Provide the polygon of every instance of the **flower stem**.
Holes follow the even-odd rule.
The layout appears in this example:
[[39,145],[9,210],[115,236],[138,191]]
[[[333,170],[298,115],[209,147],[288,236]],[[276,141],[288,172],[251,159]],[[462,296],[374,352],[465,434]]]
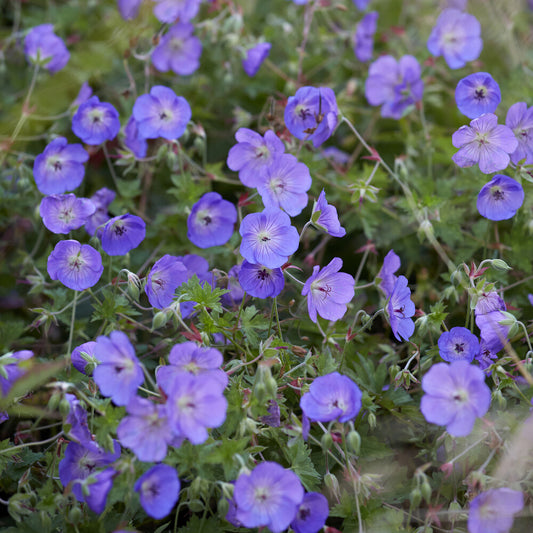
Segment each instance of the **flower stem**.
[[108,167],[115,186],[118,193],[119,189],[118,180],[110,158],[105,141],[102,146],[102,148]]

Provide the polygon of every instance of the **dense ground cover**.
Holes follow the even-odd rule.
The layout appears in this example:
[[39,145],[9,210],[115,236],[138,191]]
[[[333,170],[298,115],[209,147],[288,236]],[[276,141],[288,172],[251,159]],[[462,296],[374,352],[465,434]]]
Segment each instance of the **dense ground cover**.
[[0,526],[10,532],[228,531],[363,532],[441,532],[498,533],[531,531],[533,351],[530,340],[533,299],[533,200],[532,3],[519,0],[145,0],[41,2],[10,0],[0,6],[2,93],[0,101],[0,419]]

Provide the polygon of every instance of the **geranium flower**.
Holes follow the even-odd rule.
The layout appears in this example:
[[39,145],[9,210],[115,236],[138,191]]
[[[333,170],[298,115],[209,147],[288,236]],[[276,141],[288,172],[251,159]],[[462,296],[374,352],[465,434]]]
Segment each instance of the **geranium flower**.
[[490,220],[497,221],[510,219],[515,215],[518,209],[522,206],[524,199],[524,191],[520,183],[512,178],[505,175],[497,174],[488,183],[484,185],[479,194],[477,200],[477,209],[481,215]]
[[257,189],[261,197],[266,208],[281,208],[291,216],[296,216],[305,208],[308,202],[308,197],[307,192],[311,186],[312,182],[308,167],[304,164],[299,162],[295,157],[289,154],[274,155],[270,164],[265,170],[264,176],[257,185]]
[[393,292],[397,277],[394,273],[401,267],[401,261],[398,255],[391,249],[384,258],[382,267],[377,276],[381,281],[379,286],[384,292],[386,297],[389,298]]
[[104,225],[101,236],[102,248],[108,255],[113,256],[124,255],[138,246],[144,240],[146,233],[146,223],[139,217],[128,213],[112,218]]
[[281,267],[297,249],[299,244],[299,236],[297,230],[291,225],[289,216],[278,209],[266,209],[261,213],[250,213],[242,220],[239,231],[242,237],[240,253],[247,261],[253,264],[259,264],[271,269]]
[[169,306],[173,301],[176,289],[189,278],[187,268],[179,258],[166,254],[154,264],[147,277],[147,281],[145,287],[145,291],[151,306],[159,309],[163,309]]
[[480,36],[481,30],[479,22],[474,16],[456,9],[445,9],[440,14],[427,42],[427,46],[430,53],[437,57],[442,55],[448,65],[452,69],[457,69],[465,66],[466,62],[472,61],[478,58],[481,52],[483,46],[483,42]]
[[89,245],[81,245],[77,240],[65,240],[57,243],[54,249],[48,257],[47,266],[47,270],[52,280],[59,280],[67,287],[74,290],[81,291],[93,286],[98,282],[103,272],[102,260],[99,252]]
[[121,16],[124,20],[130,20],[136,18],[139,12],[140,7],[143,0],[117,0],[117,5],[119,12]]
[[421,400],[421,411],[428,422],[445,426],[449,434],[455,437],[467,436],[472,431],[476,418],[484,416],[489,409],[491,397],[491,390],[485,383],[485,376],[481,369],[465,361],[456,361],[450,364],[444,363],[434,364],[422,379],[422,387],[425,393]]
[[323,318],[330,320],[338,320],[346,313],[347,307],[347,303],[351,301],[355,294],[354,290],[355,280],[351,275],[339,271],[343,263],[341,259],[336,256],[327,266],[322,269],[318,266],[314,267],[312,275],[306,282],[302,290],[302,295],[307,296],[309,315],[312,321],[316,323],[317,319],[317,313]]
[[496,488],[480,493],[471,501],[468,518],[468,533],[508,533],[512,527],[514,515],[518,513],[523,509],[524,503],[523,493],[518,491],[507,488]]
[[323,494],[316,492],[309,492],[304,495],[304,498],[297,511],[296,517],[290,525],[295,533],[318,533],[324,526],[329,513],[329,508],[327,499]]
[[203,195],[193,206],[187,220],[187,237],[192,243],[201,248],[206,248],[223,245],[231,238],[234,230],[234,225],[237,220],[237,210],[233,203],[223,199],[221,195],[215,192],[210,192]]
[[72,130],[74,134],[87,144],[92,145],[99,145],[106,141],[115,139],[120,129],[119,114],[112,104],[101,102],[97,96],[93,96],[80,105],[72,119]]
[[251,296],[260,298],[275,297],[279,295],[284,287],[285,281],[281,268],[275,268],[271,269],[261,265],[250,263],[244,259],[238,274],[238,279],[243,291]]
[[85,370],[88,363],[81,355],[83,353],[90,357],[94,357],[94,347],[96,346],[96,342],[92,341],[89,341],[78,346],[72,351],[71,356],[71,361],[74,367],[81,373],[86,374]]
[[[86,231],[92,236],[96,233],[98,227],[104,224],[109,220],[108,207],[113,201],[116,195],[117,194],[113,191],[104,187],[91,196],[90,199],[96,207],[96,211],[93,215],[89,216],[85,226]],[[100,229],[99,235],[100,237],[101,230]]]
[[179,499],[180,483],[176,469],[166,464],[160,464],[152,467],[137,480],[134,486],[134,490],[139,493],[140,501],[141,505],[147,514],[153,518],[157,519],[161,519],[169,514]]
[[70,54],[61,38],[54,34],[52,24],[42,24],[32,28],[27,34],[24,41],[24,52],[29,63],[37,63],[41,65],[51,73],[54,73],[64,68],[69,60]]
[[359,61],[365,62],[371,60],[373,54],[374,42],[374,37],[377,27],[377,21],[379,17],[379,13],[376,11],[367,13],[361,20],[357,26],[354,38],[354,53]]
[[469,167],[478,163],[480,171],[486,174],[505,169],[508,165],[510,160],[510,154],[516,150],[518,143],[511,129],[506,126],[497,124],[497,116],[491,113],[487,113],[471,121],[470,125],[464,125],[452,135],[452,143],[454,147],[459,148],[458,152],[452,156],[452,160],[460,167]]
[[20,362],[30,359],[34,356],[33,352],[28,350],[22,350],[8,353],[0,357],[0,365],[2,369],[2,373],[0,373],[0,391],[2,396],[7,396],[12,387],[15,382],[26,373],[25,368],[20,366]]
[[251,528],[266,526],[274,533],[279,533],[287,528],[294,519],[304,496],[304,490],[298,477],[294,472],[285,469],[275,462],[263,462],[256,466],[248,475],[242,473],[235,483],[234,494],[234,500],[237,507],[236,518],[244,527]]
[[489,73],[483,72],[479,72],[470,75],[460,80],[456,88],[455,95],[456,104],[460,112],[469,118],[473,119],[478,117],[485,113],[493,113],[496,109],[501,101],[501,94],[499,86]]
[[506,116],[506,126],[511,128],[518,142],[518,146],[515,151],[511,153],[511,160],[515,165],[524,159],[524,164],[533,164],[533,106],[528,109],[526,102],[519,102],[512,105],[509,109]]
[[323,189],[313,207],[311,221],[314,226],[334,237],[342,237],[346,235],[346,230],[341,226],[335,206],[328,204],[324,190]]
[[147,139],[140,134],[137,122],[133,116],[131,116],[126,125],[124,131],[124,144],[133,154],[138,160],[146,157],[148,146]]
[[349,377],[342,375],[337,372],[334,372],[329,374],[315,378],[310,386],[309,392],[304,393],[300,401],[300,407],[307,418],[312,421],[329,422],[333,420],[337,420],[342,423],[353,419],[357,415],[361,408],[362,393],[359,388]]
[[271,44],[267,42],[263,42],[256,45],[246,51],[246,57],[242,61],[242,65],[245,72],[249,77],[254,77],[257,73],[263,62],[269,54],[271,48]]
[[89,216],[94,214],[96,207],[91,200],[84,198],[78,198],[73,194],[60,195],[54,194],[43,198],[40,205],[39,211],[45,227],[54,233],[59,234],[67,234],[71,231],[79,228],[85,224]]
[[159,21],[163,23],[173,23],[179,18],[180,22],[188,22],[195,17],[198,12],[202,0],[153,0],[156,4],[153,9],[154,14]]
[[73,190],[79,186],[82,182],[84,177],[85,171],[84,163],[89,159],[89,155],[81,144],[67,144],[67,139],[63,137],[58,137],[47,145],[43,153],[39,154],[35,159],[33,169],[33,174],[37,187],[42,194],[58,194]]
[[439,351],[441,358],[448,362],[463,360],[471,363],[475,356],[478,355],[480,348],[478,338],[466,328],[462,327],[455,327],[450,330],[442,333],[438,340]]
[[407,279],[403,276],[399,276],[396,280],[387,306],[387,310],[389,317],[391,328],[395,337],[400,342],[402,338],[408,341],[414,332],[415,326],[411,318],[414,314],[416,309],[414,303],[410,300],[411,292],[409,288]]

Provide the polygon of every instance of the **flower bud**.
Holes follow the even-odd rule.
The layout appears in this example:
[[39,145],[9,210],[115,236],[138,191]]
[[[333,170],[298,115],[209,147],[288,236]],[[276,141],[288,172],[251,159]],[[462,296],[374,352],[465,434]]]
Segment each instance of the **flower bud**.
[[368,423],[371,429],[375,429],[377,425],[377,421],[376,416],[374,413],[369,413],[368,418]]
[[324,453],[327,453],[330,448],[332,447],[333,443],[333,439],[330,433],[326,433],[322,436],[321,441],[321,446],[323,450]]
[[160,329],[160,328],[165,326],[168,320],[167,312],[163,311],[159,311],[154,315],[152,325],[152,330]]
[[78,524],[82,518],[83,514],[79,507],[72,507],[68,513],[68,517],[67,520],[72,524]]
[[217,513],[219,517],[219,518],[224,519],[226,516],[229,510],[229,503],[227,499],[226,498],[222,498],[218,500],[217,507]]
[[492,261],[492,265],[496,270],[505,272],[506,271],[512,270],[512,269],[506,262],[501,259],[493,259]]
[[507,402],[506,398],[502,394],[501,390],[496,390],[492,393],[492,398],[494,403],[495,401],[499,407],[503,409],[505,409]]
[[59,403],[61,399],[61,394],[60,394],[56,392],[51,395],[47,406],[50,411],[55,411],[58,409]]
[[141,282],[138,276],[133,273],[128,271],[127,274],[128,282],[127,291],[133,300],[138,301],[140,292]]
[[348,447],[357,455],[359,454],[361,443],[361,438],[358,432],[354,430],[353,430],[348,433],[348,434],[346,438],[347,440]]
[[68,415],[70,411],[70,405],[67,399],[66,398],[62,398],[59,403],[59,411],[63,417],[69,416]]
[[411,505],[412,508],[417,508],[421,502],[422,496],[421,490],[417,487],[410,492],[409,498]]
[[324,476],[324,482],[326,486],[334,497],[338,499],[340,496],[340,488],[339,483],[337,479],[334,475],[329,472]]
[[426,502],[427,503],[429,504],[431,499],[432,491],[431,487],[428,481],[426,480],[425,479],[421,486],[421,492],[422,496]]

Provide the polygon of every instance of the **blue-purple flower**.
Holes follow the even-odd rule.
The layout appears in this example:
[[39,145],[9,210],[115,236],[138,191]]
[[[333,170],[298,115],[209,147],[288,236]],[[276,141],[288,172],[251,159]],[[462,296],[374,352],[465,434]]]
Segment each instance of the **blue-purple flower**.
[[354,52],[358,60],[363,62],[370,61],[373,55],[374,37],[377,27],[377,22],[379,15],[378,11],[373,11],[366,14],[357,25],[354,37]]
[[215,192],[210,192],[205,194],[194,204],[187,220],[187,237],[192,243],[201,248],[206,248],[223,245],[231,238],[234,229],[234,225],[237,220],[237,210],[233,203],[223,199],[221,195]]
[[147,281],[145,287],[145,291],[151,306],[159,309],[163,309],[171,305],[174,299],[176,289],[189,278],[187,268],[179,258],[166,254],[154,264],[147,277]]
[[93,91],[89,85],[87,81],[83,82],[77,95],[73,102],[72,101],[71,107],[76,108],[81,104],[89,99],[92,95]]
[[472,15],[461,11],[457,9],[445,9],[440,14],[427,42],[427,46],[430,53],[437,57],[442,55],[448,65],[452,69],[457,69],[463,67],[467,62],[472,61],[478,58],[481,52],[483,46],[483,42],[480,36],[481,32],[481,28],[478,20]]
[[150,93],[138,97],[133,107],[133,116],[137,123],[138,129],[141,136],[147,139],[151,139],[162,137],[168,140],[175,140],[182,136],[192,115],[191,109],[186,99],[181,96],[177,96],[172,90],[164,86],[153,86]]
[[242,61],[242,65],[245,72],[249,77],[254,77],[257,73],[263,62],[269,54],[271,48],[271,44],[267,42],[263,42],[256,45],[246,51],[246,57]]
[[227,401],[223,394],[225,386],[220,380],[210,375],[195,375],[188,372],[180,372],[168,380],[164,379],[159,384],[167,396],[167,414],[170,426],[176,436],[187,438],[194,444],[200,444],[206,441],[208,437],[207,428],[218,427],[224,422],[226,417]]
[[47,266],[47,270],[52,280],[58,280],[67,287],[74,290],[81,291],[94,286],[99,280],[103,272],[102,260],[99,252],[89,245],[83,245],[75,240],[65,240],[57,243],[54,249],[48,257]]
[[284,154],[285,148],[283,143],[272,130],[265,131],[264,137],[250,129],[245,128],[241,128],[236,132],[235,137],[238,143],[230,149],[227,160],[227,164],[230,169],[239,172],[239,177],[242,183],[249,187],[257,187],[265,175],[266,171],[272,163],[275,153]]
[[230,268],[227,274],[227,286],[225,287],[229,292],[222,295],[222,301],[225,306],[231,307],[236,305],[240,303],[244,295],[244,291],[239,281],[239,273],[241,269],[241,264],[237,264]]
[[[108,207],[113,201],[116,195],[114,191],[104,187],[105,188],[100,189],[93,194],[90,199],[96,207],[95,213],[89,217],[85,225],[86,231],[92,236],[97,232],[97,228],[103,225],[109,220]],[[101,229],[99,233],[100,236]]]
[[133,154],[138,159],[142,159],[146,157],[148,146],[147,140],[140,134],[137,122],[133,116],[131,116],[126,125],[124,131],[124,144]]
[[112,104],[105,102],[101,102],[97,96],[93,96],[81,104],[72,119],[72,130],[74,134],[87,144],[92,145],[99,145],[106,141],[115,139],[120,129],[119,114]]
[[89,362],[81,355],[84,354],[88,358],[94,358],[94,349],[97,343],[93,341],[89,341],[78,346],[72,351],[71,356],[71,361],[73,366],[80,372],[87,375],[86,367]]
[[294,472],[285,469],[275,462],[263,462],[258,465],[248,474],[241,474],[235,483],[234,494],[234,500],[237,507],[236,518],[244,527],[251,528],[266,526],[274,533],[279,533],[287,528],[295,518],[299,507],[304,497],[304,490],[298,477]]
[[41,65],[51,73],[54,73],[64,68],[69,61],[70,55],[62,39],[55,35],[52,24],[42,24],[31,29],[26,36],[24,42],[24,52],[29,62]]
[[265,170],[265,174],[263,178],[257,185],[257,189],[261,197],[266,208],[281,208],[291,216],[296,216],[305,208],[308,202],[308,197],[307,192],[311,186],[312,182],[308,167],[304,164],[299,162],[295,157],[289,154],[281,154],[273,156],[271,164]]
[[482,314],[476,314],[475,320],[476,324],[480,330],[480,336],[482,344],[492,353],[495,354],[501,350],[508,342],[508,336],[510,328],[510,325],[502,324],[500,322],[510,319],[500,310],[495,310],[490,312]]
[[478,163],[480,171],[486,174],[505,169],[508,165],[510,160],[510,154],[516,150],[518,143],[511,129],[506,126],[497,124],[497,116],[491,113],[487,113],[471,121],[470,125],[464,125],[452,135],[452,143],[454,147],[459,148],[458,152],[452,156],[452,160],[460,167],[469,167]]
[[515,151],[511,154],[511,160],[515,165],[524,159],[524,164],[533,164],[533,106],[528,108],[526,102],[517,102],[510,107],[507,113],[506,120],[506,126],[513,130],[518,142],[518,146]]
[[336,257],[326,266],[322,270],[318,265],[314,267],[312,276],[307,279],[302,290],[302,295],[307,296],[308,308],[309,315],[312,321],[316,323],[317,319],[317,313],[323,318],[334,321],[343,317],[347,309],[347,303],[351,301],[355,293],[354,289],[355,281],[351,275],[339,271],[343,263],[340,258]]
[[512,178],[501,174],[496,174],[489,182],[484,185],[479,194],[477,200],[477,208],[480,214],[486,218],[495,221],[506,220],[513,217],[522,205],[524,200],[524,191],[522,185]]
[[483,72],[470,74],[470,75],[460,80],[456,88],[455,95],[456,104],[460,112],[469,118],[473,119],[478,117],[485,113],[493,113],[496,109],[501,101],[501,92],[498,84],[489,73]]
[[197,15],[202,0],[153,0],[156,4],[153,9],[154,14],[159,21],[165,23],[173,23],[179,18],[180,22],[188,22]]
[[262,265],[249,263],[248,261],[244,260],[238,273],[238,277],[240,285],[245,292],[251,296],[260,298],[275,297],[279,295],[284,287],[285,281],[281,268],[268,268]]
[[387,306],[387,310],[389,317],[391,328],[395,337],[400,342],[402,338],[408,341],[414,332],[415,326],[411,318],[415,312],[415,304],[410,300],[411,292],[409,288],[407,279],[403,276],[399,276],[396,280]]
[[329,374],[315,378],[310,386],[309,391],[304,394],[300,401],[300,406],[306,417],[311,421],[328,422],[333,420],[337,420],[342,423],[352,420],[357,415],[361,408],[362,393],[359,388],[349,377],[342,375],[337,372],[334,372]]
[[174,440],[174,435],[168,421],[165,404],[156,404],[149,400],[141,397],[133,396],[126,407],[127,415],[122,419],[117,428],[117,436],[122,446],[131,449],[140,461],[149,462],[160,462],[167,456],[167,447]]
[[353,0],[353,2],[356,8],[362,11],[365,10],[370,2],[370,0]]
[[422,379],[422,388],[425,393],[421,400],[421,411],[427,421],[438,425],[445,426],[449,434],[455,437],[467,436],[472,431],[476,418],[484,416],[489,409],[491,397],[491,390],[485,383],[485,375],[481,369],[465,361],[456,361],[450,364],[444,363],[434,364]]
[[496,291],[491,291],[489,292],[482,292],[478,295],[477,300],[475,307],[475,314],[476,316],[498,310],[502,311],[506,311],[506,305],[504,301]]
[[397,277],[394,273],[401,267],[401,261],[398,255],[391,249],[384,258],[382,267],[377,276],[381,281],[379,286],[385,294],[386,298],[389,298],[393,292]]
[[158,45],[152,53],[151,58],[153,65],[158,71],[165,72],[171,70],[175,73],[182,76],[189,75],[196,71],[200,65],[199,61],[202,51],[202,46],[201,42],[197,37],[193,35],[194,29],[194,25],[187,23],[179,22],[169,28],[168,32],[162,37]]
[[523,493],[519,491],[509,489],[504,487],[492,489],[480,493],[471,501],[468,518],[468,533],[507,533],[511,530],[514,519],[514,515],[518,513],[523,509],[524,503]]
[[342,237],[346,235],[346,230],[341,226],[335,206],[328,204],[324,190],[323,189],[313,207],[311,221],[314,226],[334,237]]
[[310,492],[305,494],[302,503],[300,504],[295,518],[291,524],[291,527],[295,533],[318,533],[324,526],[329,513],[328,499],[323,494],[316,492]]
[[40,215],[46,228],[57,234],[67,234],[71,231],[79,228],[85,224],[88,217],[95,213],[96,207],[91,200],[84,198],[78,198],[73,194],[60,195],[54,194],[43,198],[40,205]]
[[101,514],[105,508],[108,494],[112,487],[113,483],[113,478],[119,473],[112,468],[108,468],[91,476],[84,483],[86,487],[87,493],[84,497],[84,499],[90,509],[97,514]]
[[102,248],[107,254],[111,256],[124,255],[138,246],[144,240],[146,233],[146,224],[141,218],[135,215],[125,214],[111,219],[104,225],[101,238]]
[[368,78],[365,83],[365,95],[370,105],[377,106],[381,105],[381,117],[400,119],[408,107],[414,104],[422,99],[424,84],[421,78],[421,72],[420,65],[415,57],[406,54],[398,62],[393,56],[387,55],[379,58],[370,65]]
[[325,87],[317,88],[308,86],[299,88],[294,96],[289,97],[285,109],[284,116],[285,124],[292,135],[299,139],[312,141],[314,146],[318,147],[330,137],[337,126],[338,120],[338,110],[335,95],[332,89]]
[[69,411],[64,423],[64,433],[70,438],[82,443],[91,441],[92,437],[88,424],[87,412],[74,394],[65,394],[65,398],[69,405]]
[[10,353],[9,353],[0,357],[0,365],[2,368],[2,372],[0,375],[0,392],[2,396],[6,396],[14,383],[16,381],[26,373],[26,369],[24,367],[24,362],[21,367],[21,362],[30,359],[34,356],[33,352],[28,350],[22,350]]
[[46,146],[44,152],[38,155],[34,161],[33,174],[37,187],[42,194],[55,194],[62,193],[73,190],[79,186],[83,180],[85,172],[84,163],[89,159],[89,155],[81,144],[67,144],[67,139],[63,137],[58,137]]
[[242,237],[240,249],[241,254],[249,263],[262,265],[274,269],[282,266],[297,249],[299,244],[299,236],[297,230],[290,223],[290,219],[288,215],[279,210],[270,210],[266,209],[261,213],[250,213],[243,219],[239,230]]
[[108,337],[104,336],[97,337],[94,355],[99,362],[93,373],[93,377],[103,396],[110,397],[116,405],[126,406],[135,395],[138,388],[144,381],[143,372],[132,345],[125,333],[118,331],[112,331]]
[[153,518],[157,519],[161,519],[169,514],[179,499],[180,483],[176,469],[166,464],[160,464],[154,466],[141,476],[136,482],[134,486],[134,490],[139,493],[140,503],[147,514]]
[[441,358],[448,362],[463,360],[468,362],[472,362],[475,356],[479,353],[480,347],[478,338],[466,328],[462,327],[455,327],[450,330],[442,333],[438,340],[438,345]]
[[121,16],[124,20],[130,20],[136,18],[139,12],[140,7],[143,0],[117,0],[117,5],[119,12]]

